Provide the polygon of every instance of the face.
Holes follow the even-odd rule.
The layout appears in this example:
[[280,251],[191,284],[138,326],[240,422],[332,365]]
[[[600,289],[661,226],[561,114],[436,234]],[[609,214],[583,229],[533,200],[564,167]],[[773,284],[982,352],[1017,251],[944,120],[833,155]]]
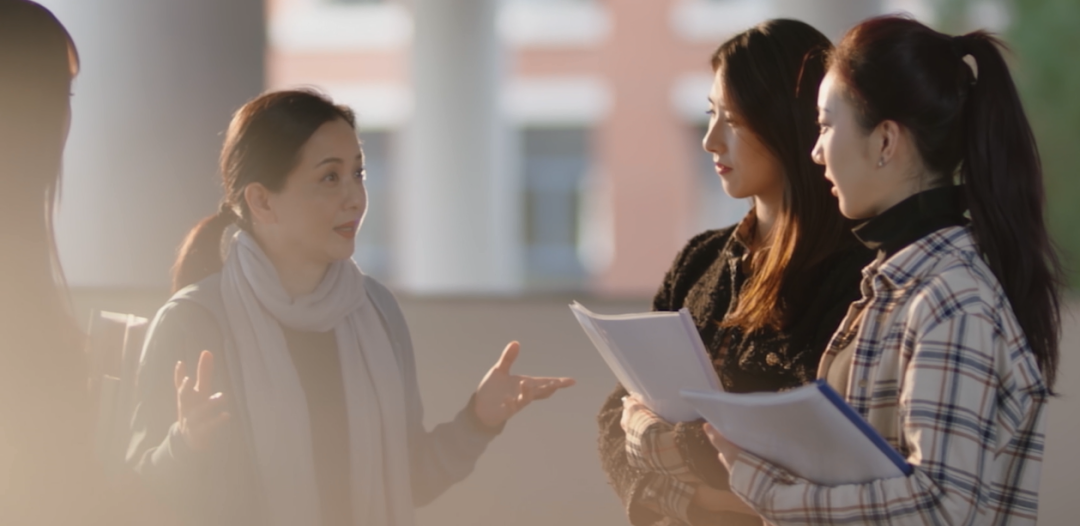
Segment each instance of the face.
[[355,246],[355,237],[366,211],[367,197],[364,185],[364,172],[362,152],[354,129],[343,120],[337,119],[321,126],[302,147],[297,165],[289,174],[281,192],[267,194],[267,211],[264,225],[259,225],[260,219],[256,218],[256,234],[262,234],[260,240],[270,251],[304,259],[316,263],[328,263],[352,257]]
[[834,184],[833,193],[838,196],[841,213],[851,219],[862,219],[874,217],[911,193],[911,178],[905,177],[903,153],[908,150],[907,137],[900,133],[896,124],[887,120],[872,130],[866,131],[857,121],[856,108],[845,95],[842,85],[834,73],[829,72],[820,84],[818,102],[819,137],[812,152],[813,161],[826,166],[825,177]]
[[784,187],[783,172],[779,161],[758,137],[726,103],[721,73],[717,71],[709,97],[709,127],[703,142],[704,149],[712,155],[716,170],[721,179],[725,192],[735,198],[753,198],[781,201]]

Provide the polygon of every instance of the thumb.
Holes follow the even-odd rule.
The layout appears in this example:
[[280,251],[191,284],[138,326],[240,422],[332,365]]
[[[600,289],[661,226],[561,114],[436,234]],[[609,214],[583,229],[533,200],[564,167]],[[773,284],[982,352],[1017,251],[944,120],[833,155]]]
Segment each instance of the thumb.
[[519,355],[520,345],[517,341],[512,341],[505,347],[499,360],[495,366],[496,370],[505,374],[509,374],[512,365]]

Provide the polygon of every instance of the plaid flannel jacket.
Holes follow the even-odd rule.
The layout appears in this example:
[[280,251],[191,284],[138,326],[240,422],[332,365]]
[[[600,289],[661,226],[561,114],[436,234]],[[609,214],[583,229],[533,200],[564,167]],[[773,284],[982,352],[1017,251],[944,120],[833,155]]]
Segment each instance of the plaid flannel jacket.
[[631,467],[654,474],[645,483],[641,492],[642,502],[653,502],[669,520],[669,524],[690,524],[688,513],[694,494],[696,485],[704,482],[691,472],[677,445],[672,425],[647,411],[637,413],[629,422],[626,438],[626,459]]
[[864,308],[866,312],[855,334],[846,334],[847,321],[840,326],[822,360],[824,366],[851,336],[858,339],[845,399],[915,466],[912,476],[828,488],[802,479],[747,451],[732,465],[731,488],[770,521],[778,525],[803,524],[1004,525],[1035,524],[1046,421],[1045,408],[1049,392],[1035,360],[998,281],[982,259],[967,227],[949,227],[925,236],[884,261],[875,261],[864,270],[863,297],[851,312]]

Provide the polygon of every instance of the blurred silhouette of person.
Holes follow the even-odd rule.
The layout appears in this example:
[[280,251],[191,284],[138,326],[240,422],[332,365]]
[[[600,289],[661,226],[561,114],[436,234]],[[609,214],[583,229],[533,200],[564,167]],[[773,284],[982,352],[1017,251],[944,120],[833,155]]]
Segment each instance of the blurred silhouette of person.
[[839,197],[839,208],[846,217],[863,221],[855,233],[880,256],[863,271],[863,296],[850,310],[821,361],[818,376],[834,387],[915,469],[908,476],[830,487],[804,480],[749,452],[741,452],[710,428],[711,438],[731,468],[730,487],[771,522],[779,524],[1036,524],[1046,427],[1046,408],[1059,366],[1061,269],[1044,220],[1044,186],[1036,142],[997,39],[982,30],[958,36],[945,35],[907,17],[887,16],[868,19],[848,31],[832,54],[818,97],[821,132],[813,153]]
[[[778,19],[765,22],[729,39],[712,54],[714,81],[708,100],[709,126],[702,146],[711,154],[725,191],[733,197],[753,199],[753,207],[739,224],[702,233],[691,239],[674,261],[653,301],[653,311],[673,311],[688,307],[725,391],[733,392],[777,391],[796,387],[813,380],[820,357],[850,303],[859,297],[859,271],[874,255],[851,235],[849,222],[840,214],[821,167],[809,157],[817,135],[815,100],[831,42],[814,28],[800,21]],[[729,490],[728,475],[703,431],[703,421],[665,422],[620,386],[607,398],[599,415],[601,460],[609,480],[624,503],[632,525],[676,524],[761,525],[760,517]]]
[[[154,318],[142,357],[129,460],[158,493],[172,500],[193,524],[349,525],[404,526],[414,524],[413,507],[425,504],[470,473],[478,457],[510,417],[529,404],[573,383],[570,378],[541,378],[514,375],[509,371],[520,350],[517,341],[509,344],[455,419],[426,431],[409,332],[393,294],[379,282],[363,274],[351,258],[367,206],[364,159],[352,112],[311,91],[268,92],[246,104],[235,114],[226,135],[220,165],[226,194],[218,212],[195,226],[184,243],[174,270],[174,295]],[[223,236],[235,224],[237,233]]]
[[57,256],[53,223],[61,181],[61,163],[71,118],[69,105],[73,79],[79,68],[78,54],[70,35],[49,10],[33,2],[22,0],[0,0],[0,175],[4,184],[0,196],[0,392],[0,523],[27,525],[125,524],[136,519],[133,510],[141,496],[129,477],[123,484],[106,477],[94,450],[94,428],[97,405],[90,395],[83,336],[72,316],[67,290]]

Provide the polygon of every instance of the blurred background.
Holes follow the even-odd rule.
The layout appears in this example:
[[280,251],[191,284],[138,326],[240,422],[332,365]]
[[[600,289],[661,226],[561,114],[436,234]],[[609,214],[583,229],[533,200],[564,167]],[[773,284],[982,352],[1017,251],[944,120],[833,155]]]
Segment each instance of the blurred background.
[[[1080,181],[1074,175],[1072,155],[1080,141],[1080,31],[1080,3],[1076,0],[228,0],[38,0],[53,10],[75,38],[83,65],[74,88],[72,129],[66,159],[57,241],[79,318],[87,319],[94,308],[150,315],[168,298],[168,273],[184,234],[202,217],[216,211],[220,195],[216,159],[229,117],[241,104],[266,89],[314,86],[357,111],[367,161],[370,202],[355,256],[362,268],[397,290],[413,330],[429,425],[452,418],[510,338],[524,343],[519,372],[577,376],[580,385],[517,416],[466,481],[420,512],[422,525],[522,524],[625,524],[624,515],[598,464],[594,415],[614,381],[565,306],[573,298],[602,313],[644,310],[677,250],[696,232],[735,223],[750,206],[726,196],[702,146],[712,50],[735,33],[771,17],[807,20],[835,40],[866,16],[903,11],[943,31],[958,33],[984,27],[1001,34],[1013,49],[1013,67],[1044,156],[1053,231],[1066,254],[1080,254]],[[1080,455],[1066,447],[1080,438],[1078,331],[1070,298],[1059,397],[1051,404],[1050,443],[1044,467],[1041,524],[1075,524],[1071,490],[1080,486]]]

